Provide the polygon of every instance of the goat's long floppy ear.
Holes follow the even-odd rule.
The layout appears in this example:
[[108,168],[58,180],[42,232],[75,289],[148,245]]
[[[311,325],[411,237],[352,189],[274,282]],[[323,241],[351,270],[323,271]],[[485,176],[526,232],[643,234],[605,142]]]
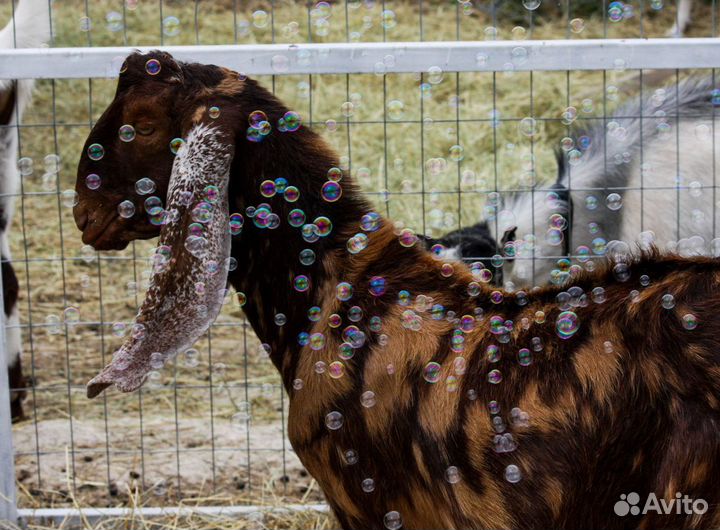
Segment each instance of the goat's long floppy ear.
[[194,125],[175,158],[169,185],[166,211],[167,221],[161,229],[159,244],[153,257],[153,273],[147,293],[130,336],[113,356],[112,361],[87,386],[87,396],[93,398],[113,384],[123,392],[133,391],[142,385],[148,372],[161,367],[166,360],[191,345],[209,328],[221,309],[226,287],[230,249],[230,236],[228,224],[228,192],[230,167],[234,151],[234,141],[219,126]]

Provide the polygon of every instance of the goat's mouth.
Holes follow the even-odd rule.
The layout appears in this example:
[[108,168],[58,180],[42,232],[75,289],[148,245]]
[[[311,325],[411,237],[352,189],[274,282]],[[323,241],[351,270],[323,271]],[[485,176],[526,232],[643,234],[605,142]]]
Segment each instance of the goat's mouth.
[[147,222],[143,223],[136,220],[128,220],[121,218],[117,212],[113,211],[103,217],[90,214],[76,209],[75,216],[76,224],[82,232],[82,242],[91,246],[97,251],[114,250],[124,250],[131,241],[138,239],[149,239],[157,236],[160,232],[159,228]]

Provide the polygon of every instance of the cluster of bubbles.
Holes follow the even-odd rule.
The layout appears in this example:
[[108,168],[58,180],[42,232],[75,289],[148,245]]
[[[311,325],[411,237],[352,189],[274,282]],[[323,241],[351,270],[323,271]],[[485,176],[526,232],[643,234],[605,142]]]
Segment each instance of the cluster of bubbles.
[[[263,141],[271,132],[273,128],[265,112],[259,110],[255,110],[248,115],[248,127],[246,132],[246,136],[249,141],[257,143]],[[301,115],[294,111],[287,111],[277,122],[277,130],[281,132],[295,132],[300,128],[302,121]],[[219,115],[219,108],[216,113]]]

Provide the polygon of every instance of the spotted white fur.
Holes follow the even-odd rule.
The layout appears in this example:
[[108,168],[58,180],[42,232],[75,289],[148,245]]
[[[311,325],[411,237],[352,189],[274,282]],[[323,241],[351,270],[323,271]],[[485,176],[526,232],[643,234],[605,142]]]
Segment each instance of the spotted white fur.
[[[713,201],[717,170],[713,162],[720,159],[720,127],[712,123],[713,110],[709,95],[714,87],[711,77],[691,78],[665,90],[665,100],[652,102],[655,93],[646,90],[642,107],[635,101],[626,104],[606,120],[625,130],[621,137],[605,131],[601,122],[587,133],[591,137],[592,146],[583,156],[579,165],[566,167],[558,183],[570,191],[573,206],[568,235],[569,254],[575,255],[580,245],[592,248],[594,238],[626,241],[632,250],[650,231],[658,248],[693,254],[696,246],[708,254],[711,241],[720,235],[720,212],[715,212]],[[546,201],[547,192],[536,191],[514,195],[507,201],[506,208],[513,212],[512,222],[517,228],[516,258],[504,264],[504,280],[515,286],[545,284],[563,251],[562,246],[552,246],[544,239],[552,213],[568,214],[568,204],[563,200]],[[622,208],[613,211],[606,206],[606,197],[614,191],[622,197]],[[657,126],[666,121],[671,125],[668,133],[659,134]],[[490,227],[500,239],[508,225]],[[525,243],[531,235],[537,239],[534,249]],[[589,197],[598,201],[595,209],[588,209]],[[591,222],[598,223],[593,232],[588,228]],[[637,119],[641,108],[644,120]],[[676,111],[679,115],[679,124],[674,119]],[[660,110],[666,117],[657,117]]]
[[[169,185],[167,209],[175,219],[162,227],[156,258],[169,246],[170,259],[166,262],[161,258],[154,271],[146,297],[135,322],[144,326],[143,333],[133,333],[114,355],[110,364],[88,384],[88,394],[91,398],[113,383],[120,391],[129,392],[141,386],[148,372],[172,356],[189,347],[207,330],[220,311],[226,286],[228,270],[226,264],[230,254],[230,236],[228,222],[228,191],[232,146],[223,142],[218,128],[201,125],[192,129],[175,160]],[[218,197],[212,208],[212,218],[205,224],[206,252],[194,254],[187,250],[185,244],[193,218],[193,209],[204,200],[204,189],[208,186],[218,186]],[[214,274],[207,270],[214,263],[220,266]],[[198,291],[198,283],[203,283],[204,289]]]
[[[18,192],[20,175],[17,168],[18,150],[18,133],[17,126],[20,122],[24,111],[30,102],[34,84],[33,80],[0,80],[0,93],[11,90],[15,87],[15,107],[8,126],[0,126],[0,212],[3,216],[6,226],[5,231],[0,232],[0,253],[3,259],[11,260],[11,256],[6,234],[13,216],[15,196]],[[51,38],[49,0],[23,0],[16,3],[13,12],[14,20],[10,20],[0,32],[0,49],[8,49],[46,46]],[[4,364],[9,368],[16,364],[21,354],[21,335],[17,307],[13,307],[7,316],[6,327],[6,352]]]

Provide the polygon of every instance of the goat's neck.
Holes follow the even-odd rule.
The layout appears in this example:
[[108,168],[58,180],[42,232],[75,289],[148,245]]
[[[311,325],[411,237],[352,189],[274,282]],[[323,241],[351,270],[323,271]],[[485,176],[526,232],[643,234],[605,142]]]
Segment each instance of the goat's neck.
[[[298,131],[285,133],[274,131],[263,143],[251,143],[242,137],[238,142],[238,154],[231,174],[230,193],[230,213],[239,212],[246,218],[242,234],[233,238],[232,255],[238,262],[237,270],[230,273],[229,281],[246,301],[243,309],[250,323],[269,353],[272,361],[281,372],[285,386],[291,385],[294,377],[294,356],[299,353],[298,335],[311,330],[313,322],[308,318],[308,310],[313,306],[324,307],[329,293],[345,275],[347,238],[360,231],[360,218],[373,209],[359,196],[347,174],[341,179],[342,195],[336,202],[328,202],[321,197],[321,188],[328,180],[327,171],[339,164],[335,156],[317,134],[303,128]],[[311,223],[321,215],[331,220],[333,226],[329,235],[311,243],[304,240],[300,228],[291,226],[288,220],[289,213],[295,209],[305,212],[306,223]],[[286,178],[288,185],[299,188],[300,196],[296,202],[288,202],[281,192],[272,197],[264,197],[260,192],[261,182]],[[280,224],[276,229],[258,228],[247,214],[248,207],[256,207],[264,202],[280,217]],[[306,248],[315,253],[315,260],[307,266],[301,263],[300,254]],[[294,281],[300,274],[309,278],[309,287],[305,292],[297,289]]]

